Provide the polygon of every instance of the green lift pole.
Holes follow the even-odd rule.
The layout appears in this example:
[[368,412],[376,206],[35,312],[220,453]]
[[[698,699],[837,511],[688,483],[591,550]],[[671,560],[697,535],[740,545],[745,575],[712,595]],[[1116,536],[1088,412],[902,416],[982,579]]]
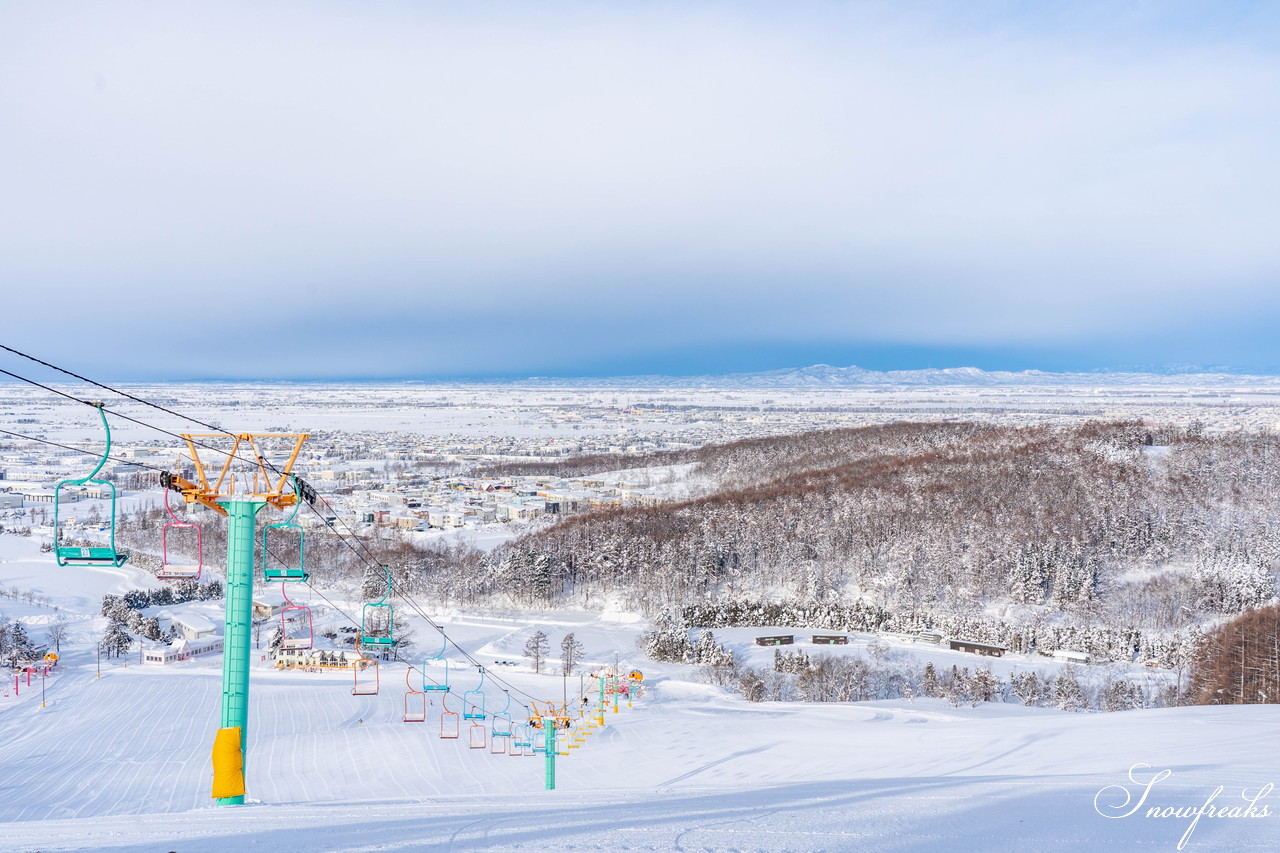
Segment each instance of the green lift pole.
[[555,773],[555,764],[558,748],[556,742],[556,729],[554,719],[547,719],[544,723],[545,727],[544,745],[545,749],[545,790],[554,790],[556,782]]
[[[256,515],[267,503],[254,499],[230,499],[223,502],[228,514],[228,538],[225,595],[226,604],[221,722],[222,729],[239,727],[242,769],[247,758],[247,728],[249,679],[251,652],[252,590],[255,565],[254,555]],[[241,805],[245,799],[243,795],[217,798],[216,805]]]

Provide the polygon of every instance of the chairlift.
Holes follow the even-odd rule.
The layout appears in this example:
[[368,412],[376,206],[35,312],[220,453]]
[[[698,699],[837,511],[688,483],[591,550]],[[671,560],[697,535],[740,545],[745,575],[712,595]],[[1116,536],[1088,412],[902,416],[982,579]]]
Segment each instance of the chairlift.
[[511,700],[509,690],[503,690],[506,697],[506,704],[502,710],[492,715],[491,719],[490,740],[490,754],[502,754],[508,752],[508,743],[512,741],[512,719],[509,713]]
[[403,722],[425,722],[428,716],[427,705],[427,693],[414,689],[410,680],[411,668],[407,668],[405,675],[406,684],[408,688],[404,696],[404,707]]
[[[439,628],[442,646],[437,654],[427,657],[424,661],[422,676],[424,692],[449,692],[449,662],[444,656],[448,643],[443,628]],[[426,676],[426,666],[439,662],[444,668],[443,678],[439,683],[429,682]]]
[[[263,576],[266,581],[305,582],[310,578],[305,568],[305,534],[301,526],[295,521],[303,501],[297,500],[292,513],[284,522],[263,525],[261,549]],[[276,559],[275,564],[271,564],[269,555],[273,555],[268,543],[274,543],[277,548],[292,538],[292,531],[296,531],[298,563],[296,568],[285,565],[283,560]],[[282,540],[283,531],[290,531],[288,539]],[[295,492],[298,488],[296,476],[293,480]]]
[[487,730],[485,726],[478,722],[473,722],[469,727],[469,748],[474,749],[484,749],[486,745],[487,735]]
[[[107,566],[120,567],[129,559],[129,552],[117,550],[115,544],[117,491],[115,485],[106,480],[94,479],[108,460],[111,444],[110,428],[106,418],[104,403],[90,403],[98,410],[106,437],[103,455],[93,470],[85,477],[60,481],[54,487],[54,553],[57,566]],[[106,487],[110,493],[109,527],[110,543],[108,547],[74,547],[61,545],[60,511],[63,491],[65,487],[85,485],[89,483]]]
[[464,719],[478,721],[486,719],[485,706],[485,696],[482,688],[485,680],[485,671],[483,666],[477,665],[480,676],[480,681],[476,688],[465,692],[463,698]]
[[281,649],[311,649],[313,645],[313,626],[311,609],[304,605],[294,603],[288,598],[287,583],[282,582],[282,594],[286,603],[281,612]]
[[361,651],[361,658],[354,662],[353,667],[354,682],[352,691],[352,695],[377,695],[379,691],[379,669],[377,660],[364,657]]
[[396,644],[393,635],[394,612],[391,604],[385,603],[392,590],[391,574],[388,566],[382,566],[386,576],[386,589],[380,601],[363,605],[362,613],[360,642],[364,645],[382,648],[391,648]]
[[[200,525],[194,522],[180,520],[174,513],[170,503],[169,494],[173,489],[171,475],[165,471],[161,477],[164,488],[164,502],[165,508],[172,521],[164,524],[162,528],[162,564],[156,576],[160,580],[197,580],[202,574],[202,534]],[[169,558],[168,538],[171,530],[194,530],[196,564],[181,564],[171,562]]]
[[507,739],[512,738],[512,719],[509,712],[511,701],[509,690],[503,690],[506,697],[506,703],[502,711],[495,713],[492,717],[491,728],[492,726],[492,737],[496,738]]
[[441,704],[442,708],[440,726],[440,739],[457,739],[459,736],[459,715],[455,712],[449,710],[445,701],[449,693],[444,693],[441,698]]

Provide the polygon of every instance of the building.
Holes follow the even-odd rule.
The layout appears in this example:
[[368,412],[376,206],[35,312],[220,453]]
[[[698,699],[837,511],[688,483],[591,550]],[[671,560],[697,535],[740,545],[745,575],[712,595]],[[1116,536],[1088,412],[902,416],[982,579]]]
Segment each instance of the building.
[[191,641],[214,637],[217,635],[217,628],[214,622],[208,618],[198,613],[188,612],[169,617],[174,630],[182,635],[184,639]]
[[264,621],[280,614],[287,602],[281,593],[263,592],[253,596],[252,608],[252,619],[260,621]]
[[364,656],[358,651],[327,648],[314,648],[312,649],[278,649],[273,653],[277,668],[284,669],[293,667],[335,669],[350,668]]
[[143,663],[153,665],[165,665],[182,661],[201,656],[221,653],[224,647],[223,638],[217,636],[198,640],[177,639],[171,645],[144,650],[143,655]]
[[1089,664],[1091,660],[1090,655],[1084,652],[1065,650],[1060,649],[1053,652],[1052,657],[1056,660],[1066,663],[1083,664]]
[[985,656],[1001,657],[1007,649],[996,645],[980,643],[966,640],[950,640],[949,645],[950,649]]

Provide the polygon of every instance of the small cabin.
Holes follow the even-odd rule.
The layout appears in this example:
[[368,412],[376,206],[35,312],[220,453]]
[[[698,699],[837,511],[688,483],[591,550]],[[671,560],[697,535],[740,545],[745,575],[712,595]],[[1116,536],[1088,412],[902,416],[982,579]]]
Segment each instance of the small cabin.
[[1053,659],[1062,662],[1066,663],[1086,665],[1090,663],[1091,659],[1089,654],[1085,652],[1058,649],[1052,653]]
[[778,635],[774,636],[762,636],[755,639],[756,644],[760,646],[777,646],[794,644],[794,635]]
[[287,602],[282,594],[273,592],[261,592],[253,596],[251,607],[252,619],[264,621],[280,614]]
[[950,649],[985,656],[989,656],[1000,657],[1008,650],[1003,647],[988,644],[965,640],[951,640],[949,644]]
[[170,617],[173,629],[187,640],[197,640],[217,636],[217,627],[214,622],[201,614],[190,612],[186,612]]
[[812,635],[811,642],[816,645],[848,645],[848,637],[844,635]]

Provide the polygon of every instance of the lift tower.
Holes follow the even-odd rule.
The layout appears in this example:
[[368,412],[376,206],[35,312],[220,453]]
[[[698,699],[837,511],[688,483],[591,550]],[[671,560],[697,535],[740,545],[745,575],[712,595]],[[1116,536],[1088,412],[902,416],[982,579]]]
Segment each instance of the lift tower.
[[[173,474],[165,478],[170,488],[182,494],[186,504],[199,503],[228,518],[224,652],[220,725],[213,748],[214,779],[213,795],[218,805],[243,805],[245,794],[244,772],[247,749],[248,698],[251,651],[252,597],[257,514],[268,505],[280,511],[297,504],[301,490],[290,473],[308,434],[183,434],[193,466],[196,483]],[[222,449],[213,443],[231,440],[231,444],[221,469],[213,480],[199,454],[199,447]],[[293,444],[286,463],[278,467],[267,462],[262,453],[269,446],[275,447],[284,442]],[[294,492],[283,491],[292,480]]]

